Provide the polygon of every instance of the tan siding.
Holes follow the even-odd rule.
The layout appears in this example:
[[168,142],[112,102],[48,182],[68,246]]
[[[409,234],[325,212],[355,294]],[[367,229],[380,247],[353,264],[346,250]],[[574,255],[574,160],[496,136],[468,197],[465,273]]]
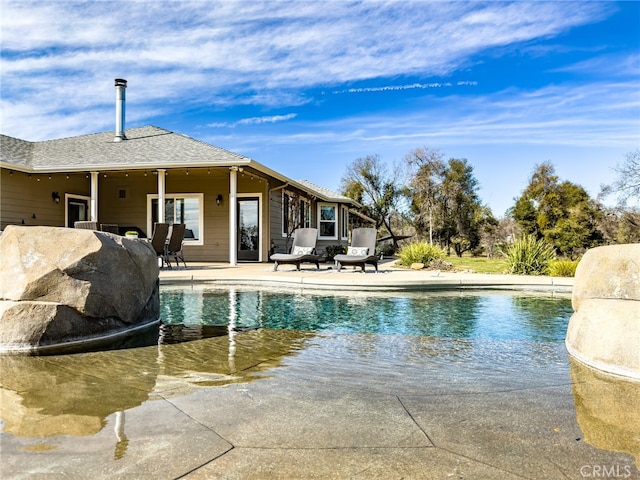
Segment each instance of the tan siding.
[[[68,180],[64,174],[42,175],[30,175],[20,172],[11,172],[6,169],[1,169],[0,175],[0,229],[9,224],[64,226],[65,218],[65,193],[71,193],[81,195],[88,195],[90,188],[90,181],[82,174],[69,175]],[[52,192],[58,192],[60,199],[59,203],[53,202]]]
[[[110,223],[122,226],[134,226],[140,228],[149,238],[153,232],[147,232],[147,194],[157,193],[157,178],[149,172],[146,177],[143,172],[134,172],[127,177],[124,173],[112,174],[107,174],[106,179],[102,174],[99,179],[98,192],[99,201],[98,206],[98,223]],[[127,193],[126,199],[119,198],[119,192],[123,188]]]
[[[61,174],[45,175],[33,175],[17,172],[10,176],[8,170],[2,168],[0,180],[0,228],[8,224],[42,225],[63,226],[65,221],[65,194],[89,196],[91,185],[88,173]],[[187,261],[212,261],[227,262],[229,258],[229,178],[228,169],[195,169],[186,174],[186,170],[169,170],[166,179],[166,194],[203,193],[204,213],[203,246],[185,246],[185,257]],[[131,171],[128,175],[122,172],[101,172],[98,182],[98,223],[113,223],[122,226],[136,226],[149,236],[153,232],[147,232],[147,194],[157,194],[157,176],[153,172]],[[279,251],[284,251],[285,240],[282,236],[282,189],[269,193],[269,185],[265,180],[246,172],[238,175],[238,193],[262,193],[262,260],[268,261],[272,240],[277,246]],[[312,226],[316,226],[316,202],[312,202]],[[61,200],[57,205],[50,196],[55,190],[59,193]],[[219,193],[224,197],[221,206],[217,205],[216,198]],[[319,250],[324,250],[324,244],[340,243],[335,242],[318,242]],[[127,191],[126,198],[119,198],[120,189]]]

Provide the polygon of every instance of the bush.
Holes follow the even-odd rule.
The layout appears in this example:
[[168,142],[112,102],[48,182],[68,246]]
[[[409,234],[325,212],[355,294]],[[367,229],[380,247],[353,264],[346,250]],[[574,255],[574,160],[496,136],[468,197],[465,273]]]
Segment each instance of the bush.
[[333,261],[335,255],[342,254],[346,253],[345,250],[344,246],[340,245],[330,245],[325,248],[325,257],[327,261]]
[[445,258],[446,254],[444,250],[437,246],[424,242],[418,242],[409,244],[401,248],[397,254],[399,259],[397,264],[409,267],[414,263],[422,263],[427,266],[431,261]]
[[542,239],[537,239],[532,235],[527,235],[519,238],[513,243],[506,248],[506,254],[509,273],[525,275],[543,275],[547,273],[551,261],[555,259],[555,250],[553,246]]
[[549,275],[557,277],[574,277],[579,260],[561,259],[550,262],[549,267]]

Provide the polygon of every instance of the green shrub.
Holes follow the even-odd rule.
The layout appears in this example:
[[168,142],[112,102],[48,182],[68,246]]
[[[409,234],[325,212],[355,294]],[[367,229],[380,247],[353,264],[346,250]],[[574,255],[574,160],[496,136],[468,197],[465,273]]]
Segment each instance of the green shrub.
[[579,260],[561,259],[550,262],[549,267],[549,275],[557,277],[574,277],[577,266],[578,266]]
[[532,235],[527,235],[519,238],[513,243],[506,248],[506,254],[509,273],[525,275],[543,275],[547,273],[551,261],[555,259],[555,251],[553,246],[542,239],[538,240]]
[[446,254],[444,250],[437,246],[424,242],[418,242],[409,244],[401,248],[397,254],[398,258],[398,264],[400,265],[409,267],[414,263],[422,263],[427,266],[433,260],[445,258]]

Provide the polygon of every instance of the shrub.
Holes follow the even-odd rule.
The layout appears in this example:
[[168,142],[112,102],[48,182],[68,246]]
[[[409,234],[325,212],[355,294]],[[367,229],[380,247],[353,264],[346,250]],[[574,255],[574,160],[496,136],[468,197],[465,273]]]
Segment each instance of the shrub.
[[543,275],[547,273],[551,261],[555,259],[555,251],[553,246],[542,239],[537,239],[532,235],[527,235],[519,238],[513,243],[506,248],[506,254],[509,273],[527,275]]
[[406,245],[400,249],[397,255],[399,259],[398,264],[409,267],[414,263],[422,263],[427,266],[431,261],[444,258],[447,254],[440,247],[424,242],[418,242]]
[[549,275],[557,277],[574,277],[579,260],[559,259],[550,262],[549,267]]
[[340,245],[330,245],[325,248],[325,256],[327,261],[333,261],[335,255],[342,254],[346,253],[345,250],[344,246]]

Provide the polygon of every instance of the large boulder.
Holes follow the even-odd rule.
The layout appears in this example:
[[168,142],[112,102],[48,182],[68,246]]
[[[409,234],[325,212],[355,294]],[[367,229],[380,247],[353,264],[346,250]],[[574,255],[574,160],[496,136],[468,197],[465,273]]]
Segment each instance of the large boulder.
[[0,272],[0,350],[26,350],[105,337],[125,332],[158,321],[159,314],[158,266],[156,253],[148,242],[90,230],[49,227],[8,226],[0,237],[0,254],[3,260]]
[[581,260],[576,271],[572,297],[574,312],[570,320],[565,343],[570,354],[584,363],[601,370],[620,375],[640,379],[640,244],[630,244],[600,247],[589,250]]

